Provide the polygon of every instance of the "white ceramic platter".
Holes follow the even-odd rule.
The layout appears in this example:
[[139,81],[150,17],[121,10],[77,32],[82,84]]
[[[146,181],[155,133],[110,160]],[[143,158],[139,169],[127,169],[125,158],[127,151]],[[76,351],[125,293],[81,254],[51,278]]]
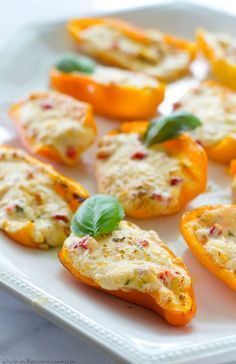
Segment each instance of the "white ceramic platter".
[[[216,364],[225,352],[228,358],[233,359],[236,355],[236,325],[235,294],[204,268],[200,264],[188,250],[179,233],[178,226],[182,212],[172,217],[138,222],[141,227],[156,229],[161,237],[177,255],[182,256],[192,275],[196,295],[198,312],[196,317],[188,327],[174,328],[165,323],[159,316],[149,311],[79,284],[59,263],[56,250],[46,252],[27,249],[18,245],[1,233],[0,237],[0,280],[1,284],[20,296],[30,304],[39,312],[70,331],[98,345],[123,361],[135,363],[191,363],[212,361]],[[59,54],[69,50],[75,50],[76,46],[65,31],[64,23],[56,23],[32,27],[17,35],[1,55],[0,60],[0,99],[2,104],[0,122],[0,141],[12,145],[21,146],[15,131],[6,115],[6,109],[9,103],[26,95],[29,91],[44,89],[47,85],[47,74],[51,64]],[[192,38],[196,27],[203,26],[213,30],[234,32],[236,19],[229,15],[216,12],[206,8],[174,2],[170,4],[122,12],[115,15],[144,26],[153,26],[177,35]],[[209,188],[207,192],[193,201],[188,208],[211,202],[230,202],[230,178],[226,175],[224,167],[211,164],[209,170]],[[96,192],[93,171],[93,157],[95,148],[92,148],[84,157],[80,165],[74,168],[56,166],[60,171],[82,183],[92,193]],[[169,101],[177,99],[194,81],[191,76],[171,86],[168,95],[168,101],[162,107],[162,111],[167,111]],[[117,122],[96,118],[101,135],[108,130],[117,126]],[[193,69],[198,78],[204,77],[207,70],[204,62],[197,62]]]

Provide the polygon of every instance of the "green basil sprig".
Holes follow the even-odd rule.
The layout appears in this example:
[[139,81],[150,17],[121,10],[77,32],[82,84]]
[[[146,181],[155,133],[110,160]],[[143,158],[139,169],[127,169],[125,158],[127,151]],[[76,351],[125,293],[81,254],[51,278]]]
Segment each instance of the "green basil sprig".
[[173,139],[183,132],[191,130],[201,126],[201,122],[196,116],[191,113],[184,111],[177,111],[167,116],[162,116],[158,118],[152,120],[149,125],[144,136],[144,142],[147,146],[151,146],[155,144],[161,143],[167,140]]
[[90,74],[94,72],[96,65],[94,61],[89,58],[72,54],[67,54],[58,61],[55,66],[59,71],[67,73],[79,71],[80,72]]
[[97,236],[112,232],[118,225],[124,216],[124,211],[121,205],[118,200],[114,197],[106,195],[99,194],[91,197],[86,200],[82,204],[78,209],[75,214],[72,220],[71,227],[73,234],[80,236],[89,235],[93,237],[97,237]]

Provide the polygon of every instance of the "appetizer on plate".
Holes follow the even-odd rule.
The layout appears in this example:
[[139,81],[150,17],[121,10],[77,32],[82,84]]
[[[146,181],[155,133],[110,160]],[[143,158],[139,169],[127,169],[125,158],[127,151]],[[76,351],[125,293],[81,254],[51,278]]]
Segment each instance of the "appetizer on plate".
[[198,47],[202,52],[210,64],[212,72],[216,79],[228,86],[236,89],[236,39],[228,34],[224,33],[218,33],[210,32],[204,29],[199,29],[197,32],[197,39]]
[[184,214],[181,221],[181,231],[189,247],[203,265],[208,269],[216,276],[233,289],[236,290],[236,229],[235,225],[236,213],[236,205],[211,205],[198,208]]
[[124,123],[119,130],[104,136],[100,139],[96,159],[96,175],[99,191],[114,196],[120,201],[128,216],[136,218],[148,218],[173,214],[179,211],[191,200],[205,190],[207,175],[207,157],[202,147],[186,134],[179,135],[180,131],[190,129],[199,125],[200,121],[191,114],[177,112],[167,117],[162,117],[150,123],[146,122],[136,122]]
[[181,100],[174,104],[174,109],[183,110],[193,113],[200,118],[202,125],[190,132],[193,137],[202,144],[208,155],[212,159],[218,162],[226,163],[236,157],[236,93],[228,88],[222,86],[213,80],[205,81],[187,92]]
[[120,119],[141,119],[153,117],[155,115],[157,106],[164,100],[164,85],[155,79],[143,73],[133,72],[111,67],[107,67],[97,64],[90,59],[81,56],[69,55],[59,61],[52,70],[50,74],[50,81],[53,88],[59,91],[70,95],[80,100],[88,102],[93,106],[94,110],[98,113],[108,117]]
[[129,70],[143,72],[162,81],[171,81],[177,79],[188,72],[190,64],[195,56],[196,50],[195,44],[185,40],[174,37],[172,35],[164,34],[156,30],[144,30],[124,21],[110,18],[82,18],[69,21],[68,28],[70,33],[76,40],[84,52],[108,64],[120,67]]
[[26,147],[32,152],[57,162],[61,162],[67,164],[73,164],[77,162],[82,152],[86,149],[94,142],[96,135],[96,126],[93,118],[92,109],[90,105],[76,100],[72,97],[55,92],[48,91],[31,94],[27,99],[12,106],[9,112],[10,117],[14,122]]
[[59,258],[61,262],[80,282],[155,311],[164,317],[169,324],[176,325],[184,325],[191,321],[196,312],[195,301],[190,276],[182,260],[176,257],[166,245],[161,241],[156,232],[143,230],[131,223],[122,219],[124,214],[121,205],[114,197],[103,195],[95,195],[82,204],[74,216],[72,222],[72,233],[65,241],[59,253]]
[[52,167],[37,160],[31,157],[21,150],[9,147],[1,146],[0,149],[0,228],[9,236],[21,244],[27,246],[34,248],[46,249],[61,245],[65,239],[70,233],[70,224],[73,213],[84,200],[88,197],[88,193],[80,184],[69,179],[56,172]]

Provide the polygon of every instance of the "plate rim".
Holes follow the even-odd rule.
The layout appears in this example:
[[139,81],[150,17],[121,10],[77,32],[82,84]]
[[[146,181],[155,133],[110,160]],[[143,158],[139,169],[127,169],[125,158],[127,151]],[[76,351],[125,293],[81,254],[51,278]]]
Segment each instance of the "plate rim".
[[[110,330],[71,308],[60,300],[47,293],[8,267],[4,263],[0,262],[0,287],[14,294],[24,302],[30,305],[32,309],[69,332],[78,336],[83,340],[87,340],[98,348],[102,348],[109,354],[115,358],[123,361],[137,364],[146,363],[154,364],[159,363],[168,364],[187,363],[191,360],[201,359],[215,356],[226,353],[234,353],[236,344],[236,334],[215,339],[208,340],[203,343],[193,343],[170,349],[166,352],[148,354],[136,347],[131,347],[124,337]],[[175,7],[190,7],[194,10],[195,9],[205,10],[217,14],[224,14],[236,20],[236,14],[231,13],[226,10],[220,9],[211,4],[202,4],[186,1],[180,1],[170,0],[155,4],[154,3],[142,5],[136,8],[132,5],[124,9],[120,9],[106,12],[102,11],[93,11],[82,14],[84,16],[116,16],[120,14],[127,14],[132,11],[139,12],[146,10]],[[0,52],[3,63],[5,55],[9,53],[8,49],[14,50],[11,44],[16,44],[15,40],[29,33],[45,27],[57,27],[65,23],[67,19],[61,19],[54,21],[41,21],[21,27],[17,33],[3,47]],[[83,327],[77,325],[82,323]]]

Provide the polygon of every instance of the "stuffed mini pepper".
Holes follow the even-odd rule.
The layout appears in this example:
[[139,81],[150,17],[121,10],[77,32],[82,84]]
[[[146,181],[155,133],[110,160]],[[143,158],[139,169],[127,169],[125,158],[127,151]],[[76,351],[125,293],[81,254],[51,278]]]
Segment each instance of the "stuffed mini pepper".
[[185,110],[194,114],[200,118],[202,125],[190,132],[191,136],[203,146],[210,158],[218,162],[227,163],[236,157],[236,93],[228,88],[224,87],[217,82],[208,80],[203,82],[199,85],[189,90],[184,96],[184,97],[174,104],[174,109],[181,111]]
[[89,55],[94,57],[110,65],[137,72],[143,72],[164,82],[171,81],[177,79],[188,72],[190,64],[195,56],[196,50],[196,46],[191,42],[168,35],[155,30],[144,30],[124,21],[110,18],[82,18],[73,20],[68,23],[68,29],[70,33],[76,40],[82,50]]
[[50,79],[51,85],[54,89],[72,96],[79,100],[89,102],[97,113],[111,118],[122,119],[141,119],[153,117],[155,115],[157,107],[163,100],[164,96],[164,85],[155,79],[140,72],[133,72],[111,67],[101,66],[90,59],[77,55],[66,55],[55,65],[50,74]]
[[181,231],[188,245],[194,254],[199,260],[208,269],[217,277],[233,289],[236,290],[236,230],[235,226],[236,212],[236,205],[211,205],[198,208],[184,214],[181,221]]
[[198,46],[210,64],[211,68],[213,74],[217,80],[232,88],[236,90],[236,39],[232,36],[226,33],[216,33],[210,32],[204,29],[199,29],[197,32],[197,40]]
[[5,233],[16,241],[23,245],[34,248],[46,249],[61,245],[65,239],[70,233],[70,223],[73,214],[80,204],[88,197],[88,193],[80,184],[69,179],[56,172],[52,167],[41,162],[31,157],[21,150],[13,148],[0,146],[0,227]]
[[192,114],[175,112],[170,116],[154,119],[151,123],[145,122],[136,122],[124,123],[119,130],[102,137],[99,142],[96,160],[96,174],[99,191],[114,196],[120,201],[128,216],[136,218],[147,218],[170,215],[179,211],[191,200],[205,190],[207,175],[207,157],[202,147],[186,134],[180,135],[181,131],[193,128],[200,125],[200,121]]
[[31,94],[27,99],[12,106],[9,112],[11,118],[15,124],[26,147],[32,152],[55,161],[67,164],[73,164],[78,162],[81,153],[87,149],[94,141],[97,133],[91,106],[88,104],[80,102],[69,96],[57,92],[47,91]]
[[126,300],[153,310],[163,316],[167,322],[173,325],[184,325],[191,321],[195,314],[196,308],[191,279],[188,272],[181,259],[176,257],[166,245],[161,241],[156,232],[143,230],[133,223],[123,220],[124,213],[120,204],[114,197],[103,195],[95,195],[84,202],[73,217],[71,228],[72,233],[65,241],[59,253],[59,258],[62,264],[81,282],[87,285],[106,292]]

